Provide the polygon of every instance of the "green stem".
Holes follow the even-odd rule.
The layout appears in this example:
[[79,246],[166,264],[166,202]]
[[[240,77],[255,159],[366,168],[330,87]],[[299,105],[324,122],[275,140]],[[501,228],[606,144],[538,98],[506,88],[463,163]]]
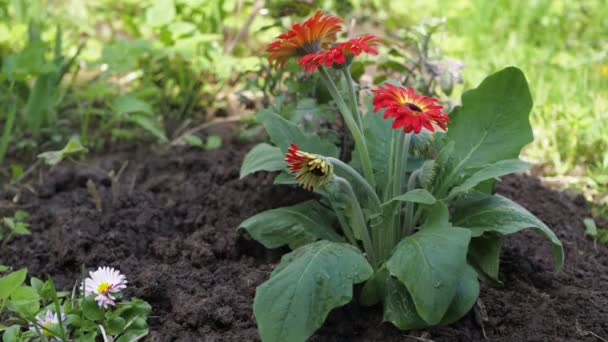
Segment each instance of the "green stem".
[[12,107],[11,105],[13,94],[14,81],[11,81],[9,87],[7,94],[7,101],[9,108],[7,112],[7,117],[4,126],[2,137],[0,141],[0,163],[2,163],[8,149],[8,145],[10,141],[13,127],[16,117],[16,103],[12,103]]
[[[416,222],[413,218],[414,208],[414,203],[409,201],[406,205],[405,216],[405,221],[403,226],[403,230],[401,232],[401,237],[410,236],[414,228]],[[408,182],[407,191],[413,190],[416,185],[417,179],[420,173],[420,170],[415,170],[410,176]]]
[[359,246],[356,240],[352,231],[349,226],[346,218],[336,206],[335,206],[332,201],[332,207],[337,216],[339,222],[343,232],[346,237],[351,244],[355,246]]
[[357,226],[354,230],[359,232],[364,249],[373,268],[377,269],[378,265],[376,255],[363,213],[357,198],[349,182],[342,178],[334,175],[334,180],[340,184],[351,198],[352,214],[352,224]]
[[328,157],[327,159],[334,167],[337,171],[341,171],[354,181],[355,181],[357,186],[365,191],[371,201],[369,202],[372,206],[372,212],[379,213],[381,209],[381,202],[376,193],[369,183],[357,172],[352,167],[340,160],[332,157]]
[[[388,168],[388,175],[393,175],[395,166],[395,153],[398,134],[402,134],[396,130],[391,130],[392,134],[390,147],[390,151],[388,163],[389,163]],[[383,194],[383,198],[386,203],[391,197],[392,191],[391,193],[392,181],[392,177],[389,177],[386,182]]]
[[363,132],[362,117],[358,103],[355,89],[354,85],[355,83],[352,77],[348,67],[342,68],[342,72],[345,78],[347,85],[349,100],[351,108],[358,126],[361,132]]
[[375,188],[375,183],[372,166],[365,140],[362,133],[359,129],[351,111],[345,103],[336,86],[325,69],[326,68],[320,67],[319,70],[322,78],[342,114],[344,121],[351,133],[355,142],[355,146],[360,158],[365,176],[366,179],[371,186]]

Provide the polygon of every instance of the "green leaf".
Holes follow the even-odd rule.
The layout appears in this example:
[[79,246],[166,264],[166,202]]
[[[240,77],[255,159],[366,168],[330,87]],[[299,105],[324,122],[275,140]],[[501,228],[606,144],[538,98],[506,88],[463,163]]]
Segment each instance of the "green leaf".
[[585,228],[585,235],[589,237],[596,238],[598,234],[598,230],[595,221],[591,218],[585,218],[583,221]]
[[420,231],[402,240],[396,247],[393,254],[386,264],[387,268],[391,274],[399,279],[406,287],[411,296],[420,317],[430,325],[438,324],[446,312],[457,290],[466,262],[466,254],[471,233],[466,229],[451,227],[448,221],[447,207],[442,204],[437,204],[430,213],[429,218]]
[[476,88],[465,92],[462,97],[462,106],[454,109],[450,115],[450,120],[447,133],[448,140],[455,142],[452,156],[458,164],[456,171],[472,168],[483,167],[501,160],[517,158],[522,147],[534,140],[529,120],[529,114],[532,107],[532,98],[524,75],[521,70],[514,67],[508,67],[488,77]]
[[80,153],[84,153],[88,152],[88,149],[84,147],[78,139],[71,138],[66,145],[62,150],[54,151],[49,151],[39,154],[37,157],[43,160],[48,165],[53,166],[57,164],[63,160],[67,158]]
[[35,289],[29,286],[20,286],[11,293],[10,298],[9,306],[12,310],[20,313],[25,316],[33,316],[37,313],[40,308],[40,297]]
[[0,273],[5,272],[9,270],[9,267],[5,265],[1,265],[0,263]]
[[469,245],[468,258],[469,262],[486,278],[498,284],[502,284],[498,277],[500,260],[501,245],[502,243],[500,235],[487,233],[477,237],[472,238]]
[[284,155],[278,147],[272,146],[266,143],[260,143],[248,152],[243,161],[240,171],[240,177],[241,179],[250,174],[260,171],[276,171],[285,169],[287,165],[284,160]]
[[29,235],[31,234],[28,228],[29,226],[29,224],[22,222],[17,222],[12,230],[12,232],[18,235]]
[[94,321],[100,320],[104,319],[104,312],[99,308],[98,304],[95,300],[95,295],[90,295],[83,298],[82,301],[81,306],[83,314],[87,319]]
[[481,236],[485,232],[493,231],[505,235],[515,233],[526,228],[535,228],[540,230],[543,234],[549,238],[553,245],[552,249],[555,266],[557,271],[562,269],[564,258],[563,247],[557,236],[539,219],[524,208],[510,200],[499,195],[492,195],[477,193],[457,201],[453,219],[454,224],[460,227],[468,228],[471,232],[473,237]]
[[144,130],[153,135],[161,142],[164,143],[168,142],[168,139],[161,124],[157,118],[152,117],[144,115],[136,115],[138,114],[130,116],[131,121],[132,121],[144,129]]
[[223,142],[221,137],[217,135],[210,135],[207,139],[205,146],[205,149],[208,150],[212,150],[217,149],[221,147]]
[[436,203],[435,197],[428,191],[424,189],[414,189],[405,193],[390,200],[387,204],[394,201],[411,202],[415,203],[431,205]]
[[476,172],[468,178],[460,185],[453,188],[447,197],[452,198],[460,193],[464,193],[472,189],[485,180],[492,179],[512,173],[528,170],[532,166],[528,163],[517,159],[512,159],[508,160],[503,160],[484,167],[480,170]]
[[257,288],[254,303],[254,313],[261,338],[264,342],[304,341],[309,337],[321,326],[332,309],[347,303],[352,299],[352,285],[367,280],[374,272],[363,255],[354,247],[348,244],[325,241],[319,241],[300,248],[284,256],[268,280]]
[[459,282],[456,293],[446,313],[442,319],[440,324],[444,325],[451,324],[459,320],[469,312],[478,299],[480,291],[480,287],[476,272],[471,266],[466,265],[462,276]]
[[19,334],[20,336],[21,327],[18,325],[12,325],[4,330],[3,338],[3,342],[15,342],[20,341]]
[[263,244],[266,248],[276,248],[288,244],[290,248],[294,249],[300,246],[322,239],[338,242],[344,241],[335,231],[333,227],[335,220],[335,216],[333,212],[320,204],[316,200],[311,200],[288,207],[279,208],[265,211],[253,216],[242,222],[239,228],[244,229],[256,240]]
[[152,107],[146,102],[135,97],[131,95],[118,96],[113,102],[112,106],[117,113],[120,114],[145,113],[150,115],[153,114]]
[[338,157],[338,148],[330,142],[322,140],[318,135],[312,135],[306,134],[297,126],[270,110],[266,109],[259,112],[256,115],[260,122],[263,124],[273,143],[280,148],[282,154],[285,154],[292,143],[297,145],[301,150],[311,153],[332,157]]
[[132,342],[137,341],[148,335],[149,331],[147,328],[145,329],[137,329],[128,330],[115,341],[117,342]]
[[12,272],[7,275],[0,278],[0,300],[3,300],[9,297],[16,289],[22,285],[25,280],[27,273],[27,269],[23,268],[18,271]]
[[[369,153],[375,180],[376,180],[378,189],[384,189],[389,177],[388,170],[390,155],[392,136],[393,132],[392,127],[392,120],[384,120],[382,113],[373,113],[372,96],[370,96],[365,100],[368,100],[368,112],[363,118],[363,130]],[[361,165],[355,152],[352,163],[354,165]]]
[[383,321],[391,323],[402,330],[410,330],[423,328],[429,326],[418,314],[413,301],[406,287],[397,279],[393,277],[388,277],[385,285],[386,289],[383,305],[384,310]]
[[175,19],[176,13],[175,5],[173,0],[158,0],[153,2],[152,1],[153,5],[146,10],[146,23],[147,25],[156,27],[166,25],[171,23]]
[[190,134],[183,137],[183,138],[186,142],[192,146],[200,148],[204,148],[205,146],[201,138],[198,136]]
[[107,319],[106,319],[104,323],[104,327],[105,327],[107,333],[114,336],[119,334],[125,328],[126,322],[123,318],[119,317],[111,317]]

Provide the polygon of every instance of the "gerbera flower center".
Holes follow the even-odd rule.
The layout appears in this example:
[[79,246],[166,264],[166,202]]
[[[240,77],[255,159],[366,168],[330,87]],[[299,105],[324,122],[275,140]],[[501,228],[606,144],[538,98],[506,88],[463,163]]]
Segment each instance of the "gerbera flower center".
[[103,283],[99,284],[97,289],[99,294],[107,294],[111,286],[111,284],[107,282],[101,282]]
[[411,103],[407,102],[409,103],[404,104],[411,110],[417,112],[423,112],[423,111],[420,107],[415,104]]
[[306,42],[296,49],[297,54],[300,56],[304,56],[308,54],[315,53],[319,52],[321,49],[321,45],[319,40],[313,40],[315,41]]

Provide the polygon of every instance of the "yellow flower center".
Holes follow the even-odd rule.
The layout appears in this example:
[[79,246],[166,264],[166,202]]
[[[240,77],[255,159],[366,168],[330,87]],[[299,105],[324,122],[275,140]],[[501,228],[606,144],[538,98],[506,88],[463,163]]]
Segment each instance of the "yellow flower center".
[[107,282],[102,282],[104,283],[99,284],[98,289],[97,288],[98,293],[102,294],[106,294],[108,291],[111,285],[111,284]]
[[52,322],[47,322],[43,324],[43,330],[42,332],[44,336],[48,337],[52,336],[51,331],[50,333],[49,328],[51,328],[53,324]]

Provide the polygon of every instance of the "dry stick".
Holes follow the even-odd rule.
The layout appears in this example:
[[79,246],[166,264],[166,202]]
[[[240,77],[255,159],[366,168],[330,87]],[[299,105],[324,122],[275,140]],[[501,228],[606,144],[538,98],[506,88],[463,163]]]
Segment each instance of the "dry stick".
[[95,184],[91,179],[87,179],[86,185],[87,189],[91,196],[94,204],[97,210],[97,211],[102,212],[101,198],[100,197]]
[[575,326],[578,334],[581,336],[586,336],[591,335],[599,340],[604,342],[608,342],[608,340],[604,338],[603,338],[591,331],[585,330],[583,330],[578,321],[577,319],[575,322]]
[[190,129],[186,131],[181,135],[172,141],[171,141],[170,145],[173,146],[181,145],[183,142],[183,138],[187,136],[192,135],[199,132],[204,130],[212,126],[219,124],[233,122],[237,122],[241,119],[241,115],[237,115],[224,118],[215,119],[212,121],[203,123]]
[[241,41],[248,33],[249,28],[255,18],[259,12],[264,6],[265,2],[264,0],[257,0],[254,4],[252,11],[242,28],[234,39],[229,42],[225,45],[225,53],[230,54],[234,48],[235,48],[239,41]]
[[120,187],[120,179],[123,173],[127,167],[129,163],[127,159],[122,165],[118,172],[115,175],[113,170],[108,174],[111,180],[112,200],[113,205],[116,205],[118,200]]

